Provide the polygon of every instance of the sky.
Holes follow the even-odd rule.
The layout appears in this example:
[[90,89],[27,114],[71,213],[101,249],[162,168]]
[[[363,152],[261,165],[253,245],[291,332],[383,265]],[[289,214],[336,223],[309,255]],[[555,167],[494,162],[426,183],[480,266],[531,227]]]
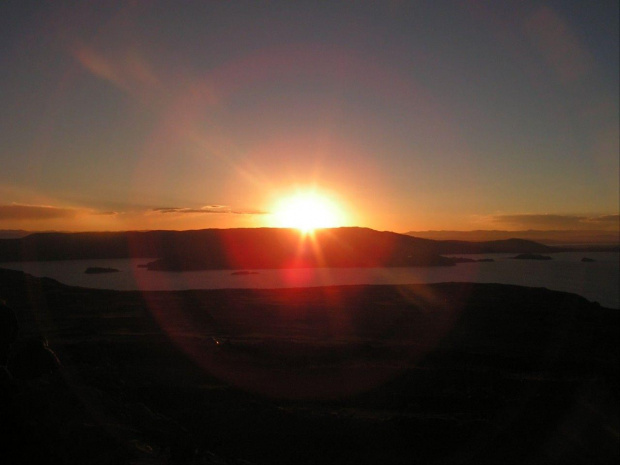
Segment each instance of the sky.
[[0,229],[83,231],[94,230],[185,229],[275,226],[277,204],[297,193],[316,192],[338,208],[339,224],[402,232],[413,230],[530,229],[619,229],[619,3],[615,1],[348,1],[344,2],[262,1],[168,1],[37,2],[5,0],[0,5]]

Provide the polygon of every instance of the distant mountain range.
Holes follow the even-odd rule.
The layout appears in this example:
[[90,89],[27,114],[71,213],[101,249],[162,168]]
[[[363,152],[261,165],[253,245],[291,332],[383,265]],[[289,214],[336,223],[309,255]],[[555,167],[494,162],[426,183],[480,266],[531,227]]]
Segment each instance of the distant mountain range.
[[348,227],[318,230],[313,234],[304,236],[294,229],[266,228],[238,229],[211,229],[188,231],[105,232],[63,233],[36,233],[20,238],[0,239],[0,262],[5,261],[136,258],[154,258],[146,267],[152,270],[250,269],[317,267],[366,267],[447,266],[455,264],[460,260],[442,256],[448,254],[494,253],[551,253],[567,250],[521,239],[513,239],[479,242],[453,241],[438,241],[389,232],[381,232],[365,228]]
[[492,230],[453,231],[449,230],[430,230],[426,231],[410,231],[404,234],[416,237],[438,240],[483,241],[492,241],[516,238],[531,240],[547,245],[566,246],[575,246],[596,245],[603,246],[616,245],[620,244],[620,233],[616,231],[592,230],[526,230],[514,231]]

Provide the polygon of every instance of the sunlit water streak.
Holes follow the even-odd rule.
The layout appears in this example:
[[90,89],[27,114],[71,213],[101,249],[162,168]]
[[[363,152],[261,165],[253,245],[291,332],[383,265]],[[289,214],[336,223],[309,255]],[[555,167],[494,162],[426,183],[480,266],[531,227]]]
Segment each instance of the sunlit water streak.
[[[500,283],[546,288],[578,294],[608,307],[620,308],[620,254],[611,252],[584,253],[580,252],[554,253],[551,261],[519,260],[512,259],[513,254],[461,255],[468,258],[493,258],[496,262],[484,263],[465,263],[450,267],[297,269],[277,270],[256,270],[258,274],[232,275],[230,270],[217,270],[182,272],[150,271],[137,265],[148,263],[150,259],[78,260],[51,262],[0,263],[0,267],[24,271],[38,277],[50,277],[65,284],[92,288],[122,290],[175,290],[198,289],[311,287],[333,285],[372,284],[392,284],[456,282]],[[121,272],[105,274],[84,274],[85,268],[94,266],[116,268]],[[590,263],[580,262],[585,255],[597,261]]]

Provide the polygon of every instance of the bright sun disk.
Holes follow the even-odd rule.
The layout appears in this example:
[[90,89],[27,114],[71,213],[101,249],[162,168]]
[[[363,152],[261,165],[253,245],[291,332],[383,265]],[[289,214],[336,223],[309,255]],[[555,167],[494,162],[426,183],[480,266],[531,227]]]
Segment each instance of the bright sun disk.
[[295,228],[307,233],[319,228],[325,228],[336,227],[342,224],[343,220],[343,215],[332,201],[323,196],[313,192],[300,193],[282,200],[277,206],[274,213],[276,225],[280,227]]

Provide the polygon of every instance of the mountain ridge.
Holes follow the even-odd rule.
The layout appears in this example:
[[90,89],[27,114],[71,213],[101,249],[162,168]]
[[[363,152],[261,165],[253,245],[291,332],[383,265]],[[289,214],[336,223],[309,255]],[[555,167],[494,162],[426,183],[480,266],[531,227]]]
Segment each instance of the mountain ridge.
[[320,229],[305,235],[294,229],[278,228],[255,228],[209,229],[181,231],[162,230],[148,231],[62,233],[58,232],[35,233],[21,238],[0,239],[0,261],[23,261],[34,260],[45,261],[79,259],[154,258],[147,268],[154,270],[178,270],[268,268],[415,266],[447,266],[455,264],[456,260],[442,256],[446,254],[493,253],[551,253],[566,250],[520,239],[479,242],[453,241],[438,241],[390,232],[356,227]]
[[541,230],[530,229],[526,230],[506,231],[508,230],[469,230],[465,231],[449,230],[439,230],[409,231],[402,234],[434,240],[454,240],[473,241],[478,242],[482,241],[501,240],[515,238],[531,240],[542,243],[546,245],[567,246],[584,245],[598,245],[602,246],[617,245],[620,243],[620,232],[611,230]]
[[182,231],[159,230],[153,231],[99,232],[62,233],[58,232],[35,233],[22,238],[0,239],[0,261],[44,261],[86,259],[145,258],[157,259],[146,266],[152,270],[180,270],[264,268],[349,267],[416,266],[447,266],[455,264],[457,260],[442,256],[446,254],[475,253],[552,253],[564,250],[521,239],[480,242],[442,241],[413,237],[388,231],[377,231],[368,228],[344,227],[340,228],[317,229],[314,233],[305,235],[294,229],[278,228],[256,228],[210,229]]

